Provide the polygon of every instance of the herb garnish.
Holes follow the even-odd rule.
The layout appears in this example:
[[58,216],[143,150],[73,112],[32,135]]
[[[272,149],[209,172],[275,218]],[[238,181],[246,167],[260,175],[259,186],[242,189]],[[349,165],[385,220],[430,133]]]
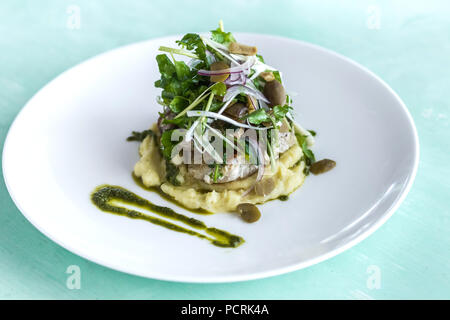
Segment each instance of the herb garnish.
[[126,141],[138,141],[142,142],[147,136],[154,137],[155,135],[155,133],[151,130],[145,130],[141,132],[133,131],[132,130],[132,135],[128,137],[127,137]]

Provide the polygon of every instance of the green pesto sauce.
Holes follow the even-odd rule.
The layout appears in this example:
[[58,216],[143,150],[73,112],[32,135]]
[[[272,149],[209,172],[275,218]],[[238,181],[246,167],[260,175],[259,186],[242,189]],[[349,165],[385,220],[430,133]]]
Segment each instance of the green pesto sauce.
[[[231,234],[223,230],[206,226],[202,221],[182,215],[167,207],[158,206],[147,200],[119,186],[105,185],[101,185],[95,189],[91,195],[91,200],[100,210],[134,219],[140,219],[166,228],[175,231],[187,234],[208,240],[214,245],[221,247],[227,247],[236,248],[244,242],[244,239],[239,236]],[[163,219],[147,215],[141,212],[120,206],[119,204],[131,205],[154,213],[168,219],[177,221],[198,230],[204,231],[207,235],[180,226]]]
[[178,202],[170,196],[163,192],[160,187],[148,187],[143,184],[142,179],[138,177],[133,173],[132,172],[132,177],[136,184],[145,190],[157,193],[159,195],[165,200],[182,208],[193,213],[206,215],[213,214],[213,213],[203,209],[191,209],[184,206],[180,203]]

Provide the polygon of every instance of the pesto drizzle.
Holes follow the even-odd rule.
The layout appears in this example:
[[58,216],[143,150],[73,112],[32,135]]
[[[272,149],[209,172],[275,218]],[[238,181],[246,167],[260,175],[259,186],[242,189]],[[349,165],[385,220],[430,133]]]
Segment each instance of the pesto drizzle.
[[[95,189],[91,196],[91,200],[100,210],[134,219],[140,219],[166,228],[175,231],[188,234],[194,236],[210,241],[213,245],[221,247],[237,247],[243,243],[244,239],[238,236],[216,228],[207,226],[201,221],[178,213],[167,207],[159,206],[121,187],[109,185],[101,185]],[[182,227],[166,220],[151,216],[135,210],[130,209],[117,205],[117,203],[128,204],[149,211],[166,218],[177,221],[196,229],[204,231],[208,236],[193,230]]]
[[132,177],[135,183],[144,190],[156,193],[160,196],[167,201],[193,213],[205,215],[209,215],[213,213],[201,208],[197,209],[194,209],[188,208],[179,202],[169,195],[163,192],[160,187],[148,187],[143,183],[141,178],[136,176],[133,171],[132,176]]

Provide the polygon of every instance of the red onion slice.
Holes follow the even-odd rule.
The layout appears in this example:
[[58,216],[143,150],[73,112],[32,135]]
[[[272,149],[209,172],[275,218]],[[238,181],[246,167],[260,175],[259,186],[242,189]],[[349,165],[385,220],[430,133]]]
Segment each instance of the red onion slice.
[[199,75],[206,76],[222,75],[231,74],[238,74],[243,72],[242,70],[238,71],[231,71],[229,67],[228,69],[218,70],[213,71],[207,70],[202,69],[197,72]]
[[203,70],[205,69],[198,70],[198,74],[203,76],[220,75],[228,74],[241,73],[249,74],[250,70],[250,68],[254,65],[255,61],[256,60],[252,57],[248,58],[243,64],[239,64],[233,63],[235,66],[228,68],[229,69],[210,71],[212,70]]
[[224,82],[226,85],[230,87],[236,85],[245,85],[247,80],[247,78],[242,71],[241,73],[235,74],[231,74]]
[[235,85],[237,86],[230,87],[224,97],[224,100],[228,100],[230,96],[235,96],[235,92],[244,93],[250,95],[254,97],[267,103],[271,103],[269,101],[259,90],[252,88],[248,85]]

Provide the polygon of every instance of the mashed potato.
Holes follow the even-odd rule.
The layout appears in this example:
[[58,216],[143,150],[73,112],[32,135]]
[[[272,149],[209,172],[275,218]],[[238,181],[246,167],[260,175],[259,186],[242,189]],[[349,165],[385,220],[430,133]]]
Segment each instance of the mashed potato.
[[160,187],[163,192],[171,196],[178,202],[184,206],[191,209],[204,209],[211,212],[228,212],[235,211],[236,207],[241,203],[246,203],[259,204],[289,194],[302,185],[305,178],[304,172],[305,163],[301,159],[303,154],[301,149],[296,143],[288,150],[281,155],[275,172],[271,172],[270,167],[266,168],[263,179],[273,178],[275,182],[275,186],[271,193],[265,196],[259,196],[254,191],[243,197],[244,192],[254,184],[256,177],[256,173],[246,178],[226,183],[216,184],[211,185],[192,178],[186,174],[185,166],[181,166],[178,180],[183,182],[180,186],[175,186],[165,180],[165,161],[159,151],[159,148],[154,137],[147,136],[141,144],[139,150],[141,158],[136,164],[134,169],[134,173],[137,177],[141,178],[144,185],[148,187]]

